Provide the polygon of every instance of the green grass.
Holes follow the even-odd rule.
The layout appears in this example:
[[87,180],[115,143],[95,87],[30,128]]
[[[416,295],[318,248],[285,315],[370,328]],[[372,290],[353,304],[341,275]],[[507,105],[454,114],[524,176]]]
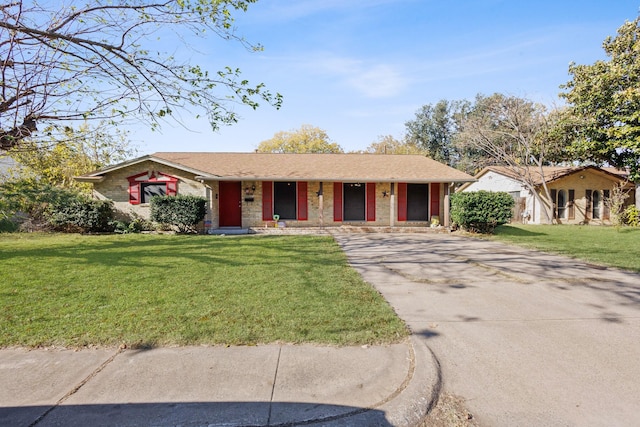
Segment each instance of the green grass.
[[495,239],[527,247],[568,256],[594,263],[609,266],[640,272],[640,228],[624,227],[620,228],[600,226],[554,225],[504,225],[497,228],[495,234]]
[[134,347],[209,344],[249,345],[268,342],[315,343],[346,345],[393,342],[407,335],[406,327],[383,298],[347,264],[345,255],[331,238],[312,236],[254,236],[232,237],[152,235],[119,235],[97,236],[26,234],[0,234],[0,346],[62,346],[67,347],[128,345]]

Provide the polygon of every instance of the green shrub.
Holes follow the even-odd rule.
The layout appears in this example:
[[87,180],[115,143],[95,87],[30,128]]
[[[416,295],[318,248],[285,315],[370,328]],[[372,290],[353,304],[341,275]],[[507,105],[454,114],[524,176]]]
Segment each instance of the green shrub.
[[122,234],[135,233],[139,233],[143,231],[153,231],[155,228],[152,222],[143,218],[138,215],[134,213],[129,220],[114,220],[111,224],[113,228],[115,233]]
[[113,217],[113,205],[111,201],[97,200],[88,199],[86,196],[80,195],[75,199],[63,205],[53,204],[49,206],[45,215],[50,226],[56,231],[75,232],[104,232],[113,231],[112,221]]
[[203,220],[206,214],[206,208],[207,200],[202,197],[186,195],[179,195],[177,196],[156,196],[151,198],[150,207],[151,211],[150,216],[151,220],[164,225],[170,225],[176,227],[178,231],[182,233],[189,232],[195,232],[197,224]]
[[512,209],[514,205],[514,200],[507,192],[498,192],[478,191],[476,192],[468,192],[456,193],[451,196],[451,218],[453,223],[468,231],[483,233],[493,233],[496,226],[509,222],[512,216]]
[[5,232],[14,232],[18,231],[19,227],[19,224],[7,218],[2,218],[0,215],[0,233]]
[[624,224],[634,227],[640,227],[640,210],[634,205],[629,205],[624,211],[622,215]]

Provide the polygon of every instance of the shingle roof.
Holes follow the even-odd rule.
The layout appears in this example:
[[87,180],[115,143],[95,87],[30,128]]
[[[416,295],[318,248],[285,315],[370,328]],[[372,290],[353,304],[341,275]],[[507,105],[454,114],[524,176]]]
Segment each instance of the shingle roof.
[[[616,178],[624,180],[628,177],[628,172],[624,170],[620,170],[613,167],[581,166],[544,166],[542,172],[547,183],[575,173],[589,169],[609,176],[614,179]],[[475,175],[475,178],[478,179],[490,171],[491,171],[521,182],[521,178],[512,168],[505,166],[488,166]],[[535,185],[542,185],[542,176],[537,168],[531,168],[531,172]],[[457,192],[463,190],[470,185],[466,184],[458,188]]]
[[421,155],[330,154],[285,154],[263,153],[224,153],[202,152],[160,152],[86,175],[83,177],[99,176],[119,167],[123,167],[136,161],[153,160],[194,171],[198,171],[206,179],[233,180],[298,180],[372,182],[473,182],[474,178],[465,173]]

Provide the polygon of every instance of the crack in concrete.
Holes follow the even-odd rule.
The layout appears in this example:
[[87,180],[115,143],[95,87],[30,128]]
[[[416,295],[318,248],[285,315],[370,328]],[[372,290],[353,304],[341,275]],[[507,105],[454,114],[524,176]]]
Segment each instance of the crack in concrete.
[[54,410],[61,405],[68,399],[73,395],[78,392],[81,388],[97,375],[107,366],[120,354],[125,351],[126,347],[120,346],[117,351],[106,360],[98,367],[94,370],[85,378],[67,393],[62,397],[52,406],[41,415],[28,426],[31,427],[35,427]]

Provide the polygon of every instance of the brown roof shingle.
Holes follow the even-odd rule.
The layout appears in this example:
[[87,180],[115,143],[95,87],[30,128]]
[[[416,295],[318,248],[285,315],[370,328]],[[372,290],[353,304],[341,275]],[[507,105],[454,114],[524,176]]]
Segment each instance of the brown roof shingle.
[[199,171],[213,179],[229,180],[240,179],[271,180],[363,181],[392,182],[463,182],[476,181],[470,175],[421,155],[331,154],[286,154],[264,153],[223,153],[201,152],[159,152],[149,156],[150,160],[157,159]]

